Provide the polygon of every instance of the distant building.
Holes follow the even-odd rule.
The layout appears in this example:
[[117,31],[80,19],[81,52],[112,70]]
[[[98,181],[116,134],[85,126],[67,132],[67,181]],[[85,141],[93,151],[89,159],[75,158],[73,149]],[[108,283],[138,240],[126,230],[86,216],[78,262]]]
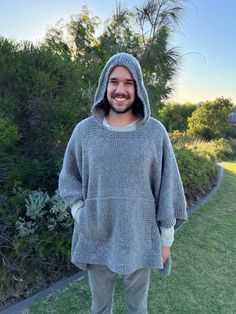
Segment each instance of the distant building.
[[236,112],[232,112],[229,116],[229,122],[232,124],[236,125]]

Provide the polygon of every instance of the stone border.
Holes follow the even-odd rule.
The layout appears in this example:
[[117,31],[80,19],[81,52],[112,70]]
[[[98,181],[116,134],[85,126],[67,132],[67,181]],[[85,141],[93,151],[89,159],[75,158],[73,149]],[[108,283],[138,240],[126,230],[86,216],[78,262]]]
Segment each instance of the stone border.
[[[1,311],[0,310],[0,314],[22,314],[34,303],[46,298],[57,290],[62,289],[72,283],[76,280],[86,275],[86,271],[79,271],[79,272],[65,279],[63,279],[55,283],[50,287],[44,290],[39,292],[32,296],[20,302]],[[202,198],[193,206],[188,208],[188,216],[192,215],[195,212],[208,201],[211,199],[218,189],[222,181],[224,170],[222,166],[223,163],[218,163],[218,170],[217,181],[215,185],[209,193]],[[176,231],[180,229],[182,225],[178,227],[177,226]]]
[[0,310],[0,314],[16,314],[25,313],[25,312],[32,304],[37,302],[48,297],[48,296],[56,291],[56,290],[65,288],[67,286],[71,283],[80,278],[84,276],[87,273],[84,271],[79,271],[79,272],[65,279],[63,279],[55,283],[50,287],[37,293],[34,295],[1,311]]

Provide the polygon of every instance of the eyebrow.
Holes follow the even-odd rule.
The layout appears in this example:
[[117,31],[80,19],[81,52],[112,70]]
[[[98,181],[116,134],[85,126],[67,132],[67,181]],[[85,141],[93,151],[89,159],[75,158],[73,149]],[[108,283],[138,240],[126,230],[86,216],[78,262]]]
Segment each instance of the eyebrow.
[[[119,79],[116,77],[111,77],[110,76],[109,81],[114,81]],[[132,79],[125,79],[126,82],[134,82],[132,83],[136,82]]]

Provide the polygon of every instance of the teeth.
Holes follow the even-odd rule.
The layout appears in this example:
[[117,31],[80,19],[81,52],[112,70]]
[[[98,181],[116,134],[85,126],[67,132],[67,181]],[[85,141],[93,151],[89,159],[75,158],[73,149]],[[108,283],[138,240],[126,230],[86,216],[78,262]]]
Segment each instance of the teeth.
[[120,97],[115,97],[116,100],[122,100],[120,101],[126,100],[126,98]]

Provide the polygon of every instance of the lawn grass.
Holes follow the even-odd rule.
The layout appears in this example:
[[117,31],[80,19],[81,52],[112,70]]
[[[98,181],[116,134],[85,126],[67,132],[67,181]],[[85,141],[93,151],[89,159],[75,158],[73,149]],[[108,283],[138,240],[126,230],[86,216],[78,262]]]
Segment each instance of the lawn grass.
[[[224,163],[225,170],[222,184],[216,195],[205,205],[195,212],[180,230],[176,233],[175,240],[172,250],[172,255],[173,263],[171,276],[166,279],[162,278],[157,272],[153,273],[149,295],[149,314],[236,314],[236,229],[235,225],[236,203],[236,163],[229,163]],[[66,314],[88,314],[91,300],[87,281],[87,277],[85,277],[59,292],[52,295],[47,299],[39,303],[32,305],[26,312],[30,314],[45,314],[49,313]],[[125,313],[123,297],[122,281],[119,278],[115,293],[114,314],[120,314]]]

